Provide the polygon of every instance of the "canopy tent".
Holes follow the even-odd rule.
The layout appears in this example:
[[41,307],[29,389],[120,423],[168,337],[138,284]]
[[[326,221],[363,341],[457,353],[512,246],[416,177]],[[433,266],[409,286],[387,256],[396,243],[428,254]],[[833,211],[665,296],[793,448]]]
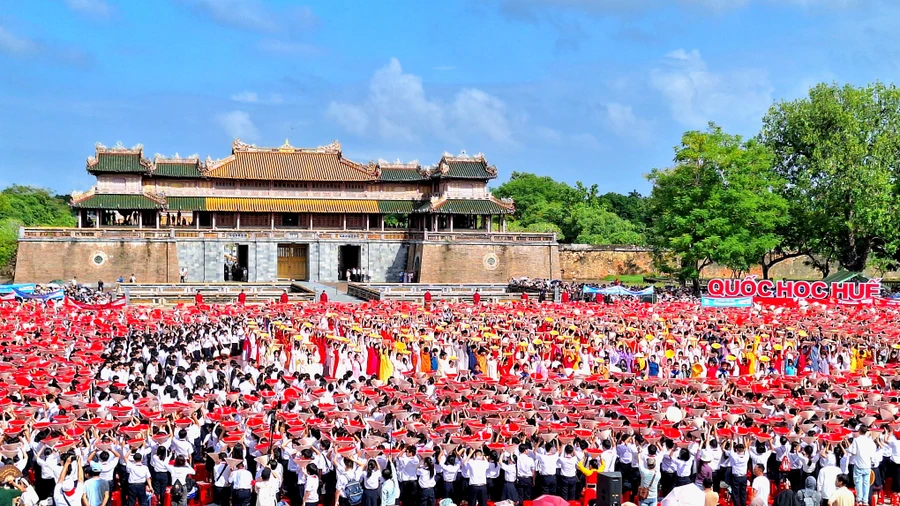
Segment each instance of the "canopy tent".
[[654,291],[653,285],[642,290],[630,290],[620,285],[614,285],[616,286],[602,287],[583,286],[583,293],[588,294],[614,295],[619,296],[644,296],[653,295]]
[[0,294],[12,293],[13,290],[16,289],[24,293],[32,293],[35,288],[35,283],[27,283],[25,284],[14,284],[0,285]]
[[871,279],[859,272],[854,272],[845,270],[841,270],[822,279],[825,283],[846,283],[850,282],[861,283],[866,283]]

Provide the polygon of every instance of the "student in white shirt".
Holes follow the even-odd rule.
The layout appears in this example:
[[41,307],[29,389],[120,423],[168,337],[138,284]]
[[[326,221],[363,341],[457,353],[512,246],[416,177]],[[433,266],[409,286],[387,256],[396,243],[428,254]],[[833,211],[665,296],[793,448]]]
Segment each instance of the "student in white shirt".
[[500,498],[501,501],[509,500],[515,503],[520,503],[517,488],[517,465],[515,456],[505,452],[501,455],[500,466],[504,475],[504,482]]
[[754,468],[754,479],[752,483],[753,496],[750,505],[753,506],[767,506],[771,487],[769,480],[765,475],[763,466],[757,464]]
[[232,506],[250,506],[252,491],[253,476],[249,471],[244,468],[243,461],[239,461],[233,468],[229,478],[229,482],[232,487]]
[[439,459],[442,477],[443,485],[442,497],[452,499],[457,505],[460,499],[459,494],[460,489],[459,487],[458,476],[460,473],[460,462],[455,452],[451,452],[448,454],[442,454]]
[[132,455],[130,460],[126,465],[126,469],[128,473],[128,487],[125,506],[133,506],[136,500],[140,506],[149,506],[149,495],[152,491],[151,475],[149,469],[144,462],[144,456],[139,450],[135,450]]
[[549,442],[545,444],[543,453],[537,453],[536,458],[536,469],[540,479],[540,485],[541,495],[555,495],[557,487],[557,476],[558,458],[557,449],[554,442]]
[[472,450],[463,458],[463,467],[469,472],[469,506],[487,506],[488,497],[487,482],[488,469],[490,465],[481,450]]
[[363,502],[362,506],[379,506],[380,500],[380,488],[382,483],[380,466],[376,460],[370,459],[366,464],[366,468],[361,478],[363,491]]
[[399,495],[399,485],[393,467],[393,461],[388,461],[386,466],[383,467],[382,472],[382,480],[383,482],[381,490],[381,506],[396,506]]
[[566,445],[563,452],[563,455],[558,458],[558,467],[560,472],[559,481],[559,496],[568,501],[576,500],[577,476],[577,468],[578,460],[572,445]]
[[420,506],[433,506],[435,502],[434,487],[436,483],[436,471],[433,459],[430,457],[426,457],[421,465],[417,470],[417,480],[419,488]]
[[220,462],[213,467],[213,502],[221,506],[228,506],[230,501],[231,494],[230,485],[230,467],[226,461],[227,456],[225,452],[220,452],[218,456]]
[[53,497],[55,505],[62,506],[81,506],[84,493],[84,483],[83,470],[80,459],[74,459],[69,456],[63,465],[58,484],[55,488]]
[[725,453],[729,459],[732,473],[731,482],[734,506],[747,506],[747,476],[749,459],[749,455],[744,444],[735,442],[733,450],[728,450]]
[[536,468],[535,460],[528,454],[529,450],[528,445],[520,444],[518,450],[516,457],[516,490],[519,501],[524,501],[532,499]]
[[847,452],[851,457],[850,464],[854,465],[853,478],[853,482],[856,488],[857,504],[869,504],[870,480],[870,475],[872,468],[878,449],[876,444],[868,435],[868,429],[864,426],[860,426],[857,437],[854,438],[853,442]]
[[319,469],[314,463],[310,463],[306,467],[305,471],[306,475],[306,485],[304,493],[303,503],[304,505],[313,506],[317,505],[319,501],[319,497],[318,490],[320,481],[318,477]]

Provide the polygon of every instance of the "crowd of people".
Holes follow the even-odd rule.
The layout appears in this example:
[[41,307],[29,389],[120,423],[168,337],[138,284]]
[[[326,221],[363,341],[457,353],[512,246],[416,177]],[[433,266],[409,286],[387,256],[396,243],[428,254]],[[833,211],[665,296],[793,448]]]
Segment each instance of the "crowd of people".
[[165,309],[135,306],[98,312],[31,302],[0,304],[0,353],[2,457],[0,497],[20,495],[26,505],[51,498],[57,506],[106,506],[112,494],[120,494],[123,506],[162,504],[167,493],[174,506],[184,506],[208,480],[215,504],[275,506],[280,499],[294,506],[431,506],[442,500],[478,506],[506,500],[518,505],[547,493],[571,501],[594,494],[598,473],[620,472],[627,501],[647,506],[687,486],[707,503],[740,506],[846,506],[900,491],[900,371],[900,316],[896,307],[810,305],[792,308],[701,309],[695,301],[591,303],[540,303],[532,299],[502,304],[319,303],[209,306],[198,304]]

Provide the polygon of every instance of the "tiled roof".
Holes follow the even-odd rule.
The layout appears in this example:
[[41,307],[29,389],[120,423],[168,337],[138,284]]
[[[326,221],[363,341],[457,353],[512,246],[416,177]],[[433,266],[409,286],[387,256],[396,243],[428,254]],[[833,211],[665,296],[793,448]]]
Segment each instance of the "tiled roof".
[[165,208],[169,210],[194,211],[202,211],[207,210],[205,197],[167,197]]
[[381,168],[380,180],[388,182],[400,182],[423,181],[428,179],[420,173],[417,169],[411,168]]
[[91,209],[139,210],[142,209],[158,209],[163,207],[162,204],[145,195],[123,194],[95,194],[79,201],[73,201],[71,205],[76,208]]
[[488,180],[497,177],[497,171],[495,167],[489,165],[482,154],[471,156],[464,153],[455,156],[445,153],[436,168],[432,169],[431,174],[433,178],[446,179],[471,179]]
[[124,153],[105,153],[101,152],[92,161],[88,163],[87,170],[92,173],[147,173],[149,170],[149,164],[144,165],[146,161],[142,159],[140,154]]
[[492,200],[456,199],[448,199],[434,205],[431,211],[436,213],[481,215],[490,214],[506,214],[511,213],[515,210]]
[[380,212],[378,201],[374,200],[342,199],[294,199],[272,198],[216,198],[210,197],[205,200],[209,211],[238,212],[281,212],[304,213],[369,213],[376,214]]
[[421,202],[405,200],[379,200],[377,202],[380,213],[387,214],[405,214],[412,213],[420,204]]
[[150,175],[157,177],[192,178],[198,178],[202,177],[199,160],[189,160],[173,162],[169,161],[156,160],[154,164],[154,168]]
[[313,149],[295,148],[287,143],[280,148],[259,148],[235,141],[232,155],[222,160],[209,163],[206,175],[211,178],[266,180],[312,181],[376,181],[376,169],[372,166],[365,166],[343,158],[339,146],[336,142],[331,145]]

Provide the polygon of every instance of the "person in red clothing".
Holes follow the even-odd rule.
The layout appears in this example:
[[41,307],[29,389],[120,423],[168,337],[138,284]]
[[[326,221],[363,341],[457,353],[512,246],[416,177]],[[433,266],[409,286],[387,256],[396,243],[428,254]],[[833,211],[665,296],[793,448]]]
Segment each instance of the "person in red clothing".
[[528,297],[529,298],[527,293],[523,291],[521,295],[521,300],[524,301],[528,301]]
[[564,290],[561,295],[561,302],[564,303],[568,303],[569,301],[569,295],[568,291]]
[[432,296],[430,292],[431,291],[426,291],[424,295],[424,302],[426,307],[430,306],[432,300]]
[[328,302],[328,298],[327,293],[323,290],[321,294],[320,295],[319,302],[323,304]]
[[198,305],[202,305],[203,303],[203,297],[200,291],[198,290],[195,296],[195,304]]
[[242,306],[245,305],[246,301],[246,295],[244,290],[242,289],[238,297],[238,304]]
[[280,297],[280,303],[284,304],[287,303],[288,303],[289,299],[286,290],[283,290],[283,292]]
[[478,291],[477,287],[473,295],[473,299],[474,305],[479,305],[481,300],[481,296],[479,290]]

